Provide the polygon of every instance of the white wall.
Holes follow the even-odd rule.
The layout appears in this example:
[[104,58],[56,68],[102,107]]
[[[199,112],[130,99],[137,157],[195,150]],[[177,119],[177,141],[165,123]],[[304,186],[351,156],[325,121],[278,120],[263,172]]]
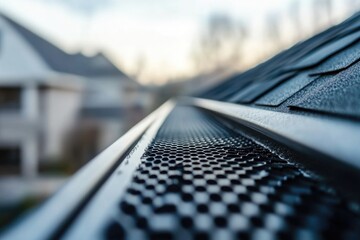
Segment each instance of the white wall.
[[74,126],[78,118],[81,105],[81,92],[67,89],[47,88],[42,91],[42,95],[41,100],[43,116],[42,120],[44,141],[43,158],[51,158],[56,157],[60,155],[63,148],[63,142],[66,135]]
[[117,77],[97,77],[93,78],[86,79],[87,83],[84,98],[84,107],[107,107],[111,106],[113,107],[117,106],[122,107],[127,107],[133,105],[135,100],[135,97],[133,93],[137,89],[136,84],[132,82],[127,79],[120,79]]
[[39,154],[38,156],[39,144],[38,138],[40,126],[38,122],[39,114],[38,110],[39,106],[39,97],[38,88],[30,78],[28,81],[24,81],[15,85],[21,88],[21,107],[19,112],[0,112],[0,140],[4,145],[9,144],[14,144],[19,146],[21,150],[21,166],[20,166],[22,175],[28,177],[32,177],[36,175],[37,171]]

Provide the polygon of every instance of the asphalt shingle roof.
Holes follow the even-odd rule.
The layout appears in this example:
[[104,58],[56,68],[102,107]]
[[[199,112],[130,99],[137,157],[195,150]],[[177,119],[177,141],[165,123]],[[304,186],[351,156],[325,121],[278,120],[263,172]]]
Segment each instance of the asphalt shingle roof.
[[21,35],[36,51],[53,70],[65,73],[74,74],[87,77],[106,76],[117,76],[122,77],[126,76],[122,71],[117,68],[114,64],[101,53],[92,57],[86,56],[80,53],[72,54],[67,53],[58,47],[28,29],[7,16],[1,15],[17,32],[21,34]]
[[356,119],[360,119],[360,37],[360,13],[357,13],[344,22],[329,29],[278,54],[267,61],[243,73],[233,76],[226,81],[202,94],[200,97],[264,108],[276,111],[284,111],[296,114],[298,110]]

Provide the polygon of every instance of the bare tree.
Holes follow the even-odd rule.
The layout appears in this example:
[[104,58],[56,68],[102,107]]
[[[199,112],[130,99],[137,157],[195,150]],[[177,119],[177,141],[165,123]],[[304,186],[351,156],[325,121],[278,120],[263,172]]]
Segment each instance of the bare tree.
[[356,12],[360,11],[360,0],[350,0],[346,1],[347,10],[348,14],[352,14]]
[[222,70],[232,68],[237,65],[238,65],[241,58],[241,52],[243,41],[247,34],[245,26],[242,22],[236,22],[235,20],[224,14],[215,14],[210,16],[205,27],[198,40],[193,50],[192,57],[196,67],[199,72],[205,72]]
[[293,25],[294,29],[294,35],[295,41],[297,41],[303,37],[303,31],[302,20],[300,14],[301,2],[298,0],[294,0],[290,3],[289,14],[289,18]]
[[313,0],[312,10],[313,12],[313,19],[312,24],[314,27],[314,32],[316,32],[325,27],[333,24],[333,16],[332,12],[333,4],[332,0]]
[[137,58],[135,63],[135,67],[134,72],[133,74],[136,79],[141,79],[143,77],[147,67],[147,60],[144,54],[140,54]]
[[333,23],[333,17],[332,12],[333,4],[332,0],[323,0],[323,5],[325,12],[325,16],[327,21],[327,25],[332,25]]
[[274,13],[269,13],[265,19],[265,32],[264,30],[265,36],[265,41],[269,43],[268,46],[270,43],[269,49],[271,50],[270,52],[274,51],[281,49],[283,44],[282,43],[280,27],[280,22],[279,15]]
[[312,10],[313,14],[312,25],[314,29],[314,32],[317,32],[321,27],[321,16],[322,0],[313,0],[312,5]]

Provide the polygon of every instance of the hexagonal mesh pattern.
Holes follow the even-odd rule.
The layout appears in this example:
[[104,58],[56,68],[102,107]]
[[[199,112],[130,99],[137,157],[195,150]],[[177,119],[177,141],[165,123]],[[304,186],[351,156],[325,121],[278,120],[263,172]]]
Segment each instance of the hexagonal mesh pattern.
[[178,106],[170,115],[147,150],[129,188],[119,203],[118,211],[120,222],[115,220],[105,228],[105,236],[110,239],[230,239],[239,238],[270,239],[275,237],[288,239],[295,237],[300,239],[327,238],[356,238],[360,236],[360,219],[337,194],[318,180],[305,174],[296,166],[280,158],[276,155],[253,141],[232,131],[206,113],[191,107]]

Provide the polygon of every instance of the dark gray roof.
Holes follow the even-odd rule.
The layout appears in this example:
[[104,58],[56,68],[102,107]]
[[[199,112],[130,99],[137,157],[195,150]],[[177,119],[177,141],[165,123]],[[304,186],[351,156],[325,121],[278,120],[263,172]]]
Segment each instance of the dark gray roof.
[[87,77],[106,76],[114,76],[125,77],[126,75],[113,64],[107,57],[100,53],[92,57],[85,56],[81,53],[73,54],[69,54],[64,51],[58,47],[36,34],[17,22],[10,18],[2,14],[0,17],[4,18],[17,32],[21,34],[24,38],[36,51],[53,70],[60,72],[79,75]]
[[243,73],[235,75],[226,81],[198,96],[201,97],[248,105],[254,107],[277,111],[284,111],[290,113],[301,113],[324,114],[346,118],[360,119],[360,12],[345,21],[327,30],[282,52],[265,62]]

